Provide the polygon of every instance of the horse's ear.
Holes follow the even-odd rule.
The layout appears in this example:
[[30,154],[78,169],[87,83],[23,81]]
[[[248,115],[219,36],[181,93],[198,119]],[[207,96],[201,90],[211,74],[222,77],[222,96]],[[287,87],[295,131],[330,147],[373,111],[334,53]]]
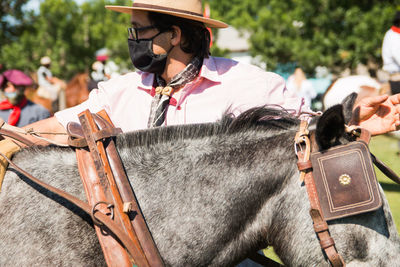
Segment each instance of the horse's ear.
[[357,93],[353,93],[349,95],[342,101],[342,102],[344,118],[345,122],[347,123],[351,120],[354,104],[358,96],[358,94]]
[[316,134],[316,140],[318,145],[321,150],[327,149],[335,145],[339,144],[339,138],[344,135],[345,127],[345,122],[343,113],[343,109],[342,105],[335,105],[324,112],[320,119],[319,119],[317,123]]

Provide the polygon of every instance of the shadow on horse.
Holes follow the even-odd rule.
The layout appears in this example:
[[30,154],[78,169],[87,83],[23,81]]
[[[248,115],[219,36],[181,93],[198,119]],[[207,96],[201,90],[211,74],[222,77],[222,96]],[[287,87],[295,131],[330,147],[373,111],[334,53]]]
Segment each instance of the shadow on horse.
[[[166,266],[231,266],[241,261],[251,253],[271,245],[285,264],[289,266],[330,266],[321,249],[309,212],[310,206],[305,187],[300,181],[293,146],[293,140],[301,122],[284,111],[266,108],[256,108],[242,114],[237,119],[227,115],[216,123],[163,127],[122,134],[116,137],[117,148],[150,230]],[[0,266],[41,266],[45,265],[70,266],[106,266],[90,217],[74,205],[33,183],[13,168],[8,168],[0,195]],[[400,259],[400,241],[384,192],[380,189],[384,205],[375,211],[335,220],[329,222],[329,230],[336,243],[336,247],[348,266],[398,266]],[[85,195],[78,172],[75,154],[72,148],[52,147],[27,147],[14,156],[13,161],[43,181],[60,188],[84,200]],[[349,118],[347,110],[343,116],[342,107],[336,106],[312,122],[310,128],[313,133],[317,127],[317,141],[331,144],[346,141],[343,135],[345,118]],[[339,129],[333,136],[332,129]]]

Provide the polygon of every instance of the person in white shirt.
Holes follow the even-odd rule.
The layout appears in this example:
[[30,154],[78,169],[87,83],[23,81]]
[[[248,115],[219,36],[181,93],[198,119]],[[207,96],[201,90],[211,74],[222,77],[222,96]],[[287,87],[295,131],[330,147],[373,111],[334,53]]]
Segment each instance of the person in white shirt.
[[291,76],[289,76],[286,86],[288,90],[293,92],[299,97],[303,98],[304,100],[304,104],[309,107],[311,107],[311,102],[317,95],[317,94],[311,82],[307,79],[305,74],[301,68],[296,68],[294,72]]
[[66,87],[66,83],[62,80],[54,76],[50,69],[51,59],[47,56],[41,58],[40,63],[41,65],[37,71],[38,84],[39,86],[37,93],[39,96],[48,99],[52,100],[52,107],[53,111],[62,110],[66,108],[66,103],[64,91]]
[[393,26],[387,31],[384,37],[382,48],[383,70],[387,71],[390,74],[390,78],[389,82],[391,87],[391,93],[393,94],[400,93],[400,11],[397,11],[393,22]]

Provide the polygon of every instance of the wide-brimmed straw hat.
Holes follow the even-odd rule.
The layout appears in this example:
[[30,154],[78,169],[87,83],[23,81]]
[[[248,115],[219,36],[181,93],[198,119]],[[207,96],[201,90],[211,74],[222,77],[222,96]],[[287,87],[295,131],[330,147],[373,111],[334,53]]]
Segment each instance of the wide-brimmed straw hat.
[[131,14],[132,10],[137,10],[162,13],[191,20],[202,22],[208,27],[215,28],[225,28],[229,26],[226,23],[216,20],[204,17],[202,7],[202,0],[134,0],[133,5],[131,6],[116,6],[106,5],[105,7],[108,9],[119,12]]

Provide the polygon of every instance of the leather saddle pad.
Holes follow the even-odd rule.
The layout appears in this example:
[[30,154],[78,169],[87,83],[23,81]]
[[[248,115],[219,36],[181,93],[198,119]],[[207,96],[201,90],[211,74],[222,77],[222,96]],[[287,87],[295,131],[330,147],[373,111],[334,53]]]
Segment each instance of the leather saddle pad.
[[348,144],[334,147],[324,151],[312,153],[311,158],[313,169],[313,174],[323,216],[325,220],[332,220],[375,210],[381,207],[382,202],[376,177],[369,150],[367,144],[362,141],[355,141]]

